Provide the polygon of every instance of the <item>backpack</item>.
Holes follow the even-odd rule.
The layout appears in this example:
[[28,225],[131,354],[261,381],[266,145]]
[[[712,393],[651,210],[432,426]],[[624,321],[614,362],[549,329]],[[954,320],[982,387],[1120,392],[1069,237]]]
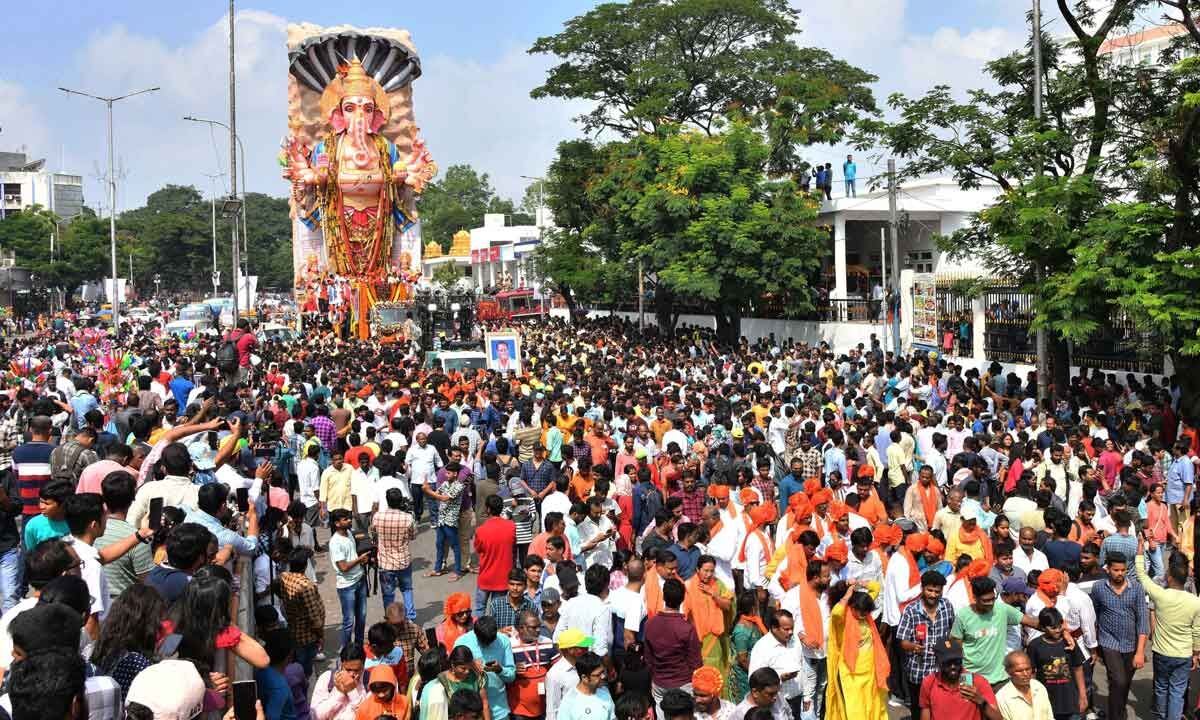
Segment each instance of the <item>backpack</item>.
[[52,480],[62,480],[74,483],[78,483],[78,477],[74,470],[76,463],[86,448],[82,444],[75,442],[68,442],[67,444],[58,446],[52,451],[49,461]]
[[226,374],[237,372],[240,364],[240,358],[236,342],[232,337],[223,342],[217,353],[217,364],[219,369]]

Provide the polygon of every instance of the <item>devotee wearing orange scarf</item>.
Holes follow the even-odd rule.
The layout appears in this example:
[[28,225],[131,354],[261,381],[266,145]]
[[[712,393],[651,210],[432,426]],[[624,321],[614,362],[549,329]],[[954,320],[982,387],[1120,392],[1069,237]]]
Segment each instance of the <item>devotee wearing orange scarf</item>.
[[809,498],[814,509],[814,514],[812,520],[812,525],[819,538],[823,538],[830,532],[834,522],[827,515],[833,497],[832,492],[827,488],[820,488]]
[[942,506],[941,494],[936,484],[933,468],[925,464],[918,473],[918,481],[909,487],[905,494],[903,505],[904,516],[915,524],[920,531],[926,532],[933,526],[936,513]]
[[867,463],[858,468],[856,484],[856,489],[860,502],[857,513],[864,518],[873,526],[888,519],[887,510],[880,499],[874,483],[874,468]]
[[991,564],[985,560],[974,560],[957,571],[947,588],[945,594],[946,598],[952,605],[956,612],[975,603],[974,596],[970,580],[974,578],[987,576],[991,569]]
[[[800,537],[809,527],[808,523],[812,515],[812,510],[806,496],[801,493],[795,493],[789,500],[789,512],[786,517],[790,522],[790,529],[786,532],[776,531],[775,551],[766,571],[770,581],[767,589],[777,601],[790,588],[804,581],[809,549],[800,541]],[[782,530],[784,523],[781,519],[778,527]]]
[[816,683],[805,683],[805,700],[814,702],[812,710],[819,717],[824,714],[825,688],[827,683],[826,644],[830,611],[825,595],[831,583],[831,565],[822,560],[814,558],[807,564],[803,581],[789,589],[780,602],[781,608],[790,611],[794,617],[797,638],[804,658],[809,667],[810,677]]
[[777,548],[785,543],[793,528],[800,527],[806,529],[811,526],[813,511],[811,503],[805,493],[794,493],[789,497],[787,512],[778,519],[774,540]]
[[921,573],[918,560],[930,540],[926,533],[910,533],[903,542],[889,564],[885,575],[881,598],[881,621],[892,628],[898,626],[901,612],[906,606],[920,595],[920,577]]
[[776,506],[772,504],[762,504],[749,511],[750,523],[747,534],[743,541],[739,557],[744,566],[744,584],[746,588],[758,590],[765,596],[766,588],[769,578],[766,574],[766,569],[774,551],[773,544],[764,528],[776,519]]
[[836,578],[841,579],[849,554],[849,549],[845,542],[840,539],[827,546],[822,557],[825,561],[831,564],[831,574]]
[[993,555],[991,541],[986,532],[978,526],[978,517],[975,509],[964,509],[961,522],[957,531],[948,533],[946,545],[946,556],[951,562],[956,563],[961,555],[968,555],[974,560],[987,560],[989,565],[993,564]]
[[887,701],[890,666],[886,650],[872,616],[875,607],[874,596],[878,594],[878,583],[868,583],[865,589],[852,581],[846,593],[831,611],[827,652],[828,684],[826,694],[825,720],[887,720]]
[[[1026,602],[1026,614],[1036,618],[1043,609],[1050,608],[1056,608],[1065,617],[1071,610],[1070,601],[1063,595],[1067,582],[1067,575],[1058,569],[1046,569],[1038,573],[1036,591]],[[1025,628],[1026,643],[1042,634],[1041,629],[1031,628]]]
[[729,670],[730,647],[726,630],[730,628],[733,612],[733,591],[715,577],[715,559],[709,555],[702,555],[698,561],[696,573],[685,583],[684,615],[694,627],[700,640],[702,660],[706,666],[717,668],[723,677]]
[[451,594],[443,603],[444,621],[438,625],[435,631],[436,638],[441,646],[449,653],[453,648],[457,639],[471,630],[473,625],[471,617],[471,599],[469,595],[460,592]]

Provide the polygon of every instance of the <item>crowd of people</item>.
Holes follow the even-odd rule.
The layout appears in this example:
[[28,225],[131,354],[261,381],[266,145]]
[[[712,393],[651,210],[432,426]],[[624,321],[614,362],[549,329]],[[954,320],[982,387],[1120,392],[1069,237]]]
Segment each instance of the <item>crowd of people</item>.
[[[1200,662],[1200,600],[1195,593],[1195,474],[1200,432],[1180,411],[1181,390],[1175,381],[1084,373],[1039,406],[1035,382],[993,364],[966,368],[929,353],[897,357],[872,345],[838,349],[770,338],[725,347],[709,331],[686,327],[669,338],[611,319],[522,325],[522,373],[430,369],[416,344],[346,341],[315,328],[296,341],[259,341],[245,322],[223,338],[176,338],[132,324],[117,334],[66,328],[8,339],[8,390],[0,396],[0,711],[18,720],[188,720],[203,712],[233,714],[233,662],[251,666],[262,720],[605,720],[796,720],[888,717],[1012,720],[1128,716],[1131,678],[1149,663],[1155,692],[1138,709],[1171,720],[1184,716],[1190,675]],[[443,599],[413,580],[417,572],[461,588]],[[335,584],[340,614],[328,612],[320,592],[323,582]],[[367,623],[371,586],[377,587],[383,620]],[[255,611],[240,624],[232,600],[249,595]],[[423,532],[435,538],[432,564],[414,545]],[[443,607],[432,627],[417,624],[418,608]]]

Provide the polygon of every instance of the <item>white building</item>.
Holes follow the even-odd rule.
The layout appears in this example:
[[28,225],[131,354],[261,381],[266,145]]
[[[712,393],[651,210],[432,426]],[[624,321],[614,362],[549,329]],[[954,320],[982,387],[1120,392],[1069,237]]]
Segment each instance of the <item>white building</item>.
[[16,212],[35,205],[39,205],[54,212],[61,218],[69,218],[79,214],[83,206],[83,176],[51,172],[45,169],[45,160],[29,161],[25,153],[14,153],[0,152],[0,186],[2,193],[0,200],[0,216],[8,212]]
[[[968,225],[973,214],[991,205],[1001,193],[997,185],[985,185],[979,189],[963,190],[950,178],[934,178],[908,181],[901,186],[897,202],[898,213],[904,231],[900,233],[899,257],[901,269],[924,273],[982,274],[983,270],[980,266],[953,260],[937,247],[935,236],[947,235]],[[823,202],[819,220],[832,228],[832,257],[826,267],[825,278],[830,299],[834,301],[864,302],[871,299],[873,289],[881,285],[882,270],[886,267],[890,282],[892,257],[889,245],[880,241],[887,228],[890,215],[888,192],[883,189],[850,197],[838,197]]]
[[502,214],[485,214],[483,226],[470,230],[470,274],[477,290],[498,286],[506,277],[513,288],[536,285],[529,262],[530,255],[538,245],[544,231],[554,226],[548,210],[543,209],[538,212],[534,225],[506,225],[507,216]]
[[[1160,64],[1161,53],[1166,50],[1175,38],[1188,32],[1182,24],[1173,23],[1165,25],[1152,25],[1140,30],[1106,40],[1100,47],[1100,54],[1110,56],[1113,63],[1120,66],[1156,66]],[[1193,54],[1193,48],[1189,45],[1183,51],[1183,57]]]

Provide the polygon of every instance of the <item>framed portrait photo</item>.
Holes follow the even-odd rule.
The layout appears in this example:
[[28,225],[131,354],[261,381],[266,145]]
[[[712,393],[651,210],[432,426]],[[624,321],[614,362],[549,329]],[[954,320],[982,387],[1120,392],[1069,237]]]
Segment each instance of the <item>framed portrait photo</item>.
[[485,334],[485,349],[487,356],[487,367],[501,373],[515,372],[520,374],[522,370],[521,357],[521,341],[520,334],[514,331],[501,331],[499,332]]

